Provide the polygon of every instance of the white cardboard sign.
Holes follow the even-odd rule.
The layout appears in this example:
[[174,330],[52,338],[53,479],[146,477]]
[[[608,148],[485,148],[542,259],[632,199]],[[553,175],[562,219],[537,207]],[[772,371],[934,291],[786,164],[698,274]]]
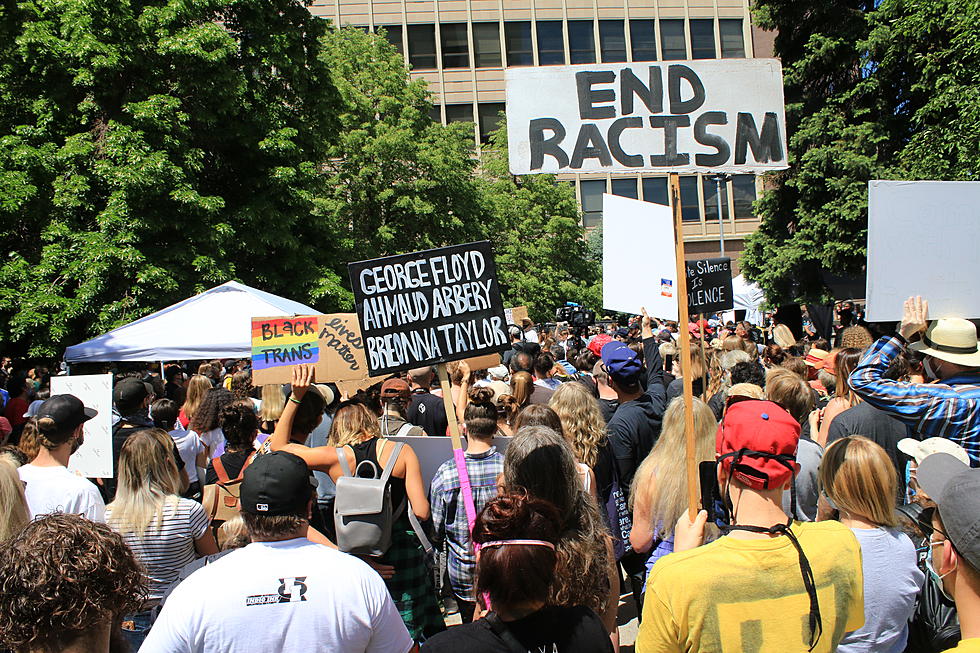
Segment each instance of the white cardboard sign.
[[930,319],[945,317],[980,318],[980,298],[976,281],[977,247],[980,242],[980,182],[940,181],[870,181],[869,186],[869,207],[867,253],[867,320],[872,321],[901,321],[904,301],[910,296],[919,295],[928,300]]
[[112,412],[112,374],[101,374],[100,375],[56,376],[51,378],[51,395],[64,394],[71,394],[79,398],[86,407],[95,409],[99,414],[84,424],[84,444],[70,457],[68,469],[88,478],[111,478],[113,474],[111,422]]
[[638,314],[644,306],[651,316],[667,319],[676,319],[678,315],[676,265],[672,209],[666,206],[604,193],[603,200],[603,309]]
[[781,64],[777,59],[748,58],[707,60],[507,68],[506,73],[506,107],[510,171],[516,175],[535,173],[643,172],[726,172],[759,173],[788,168]]

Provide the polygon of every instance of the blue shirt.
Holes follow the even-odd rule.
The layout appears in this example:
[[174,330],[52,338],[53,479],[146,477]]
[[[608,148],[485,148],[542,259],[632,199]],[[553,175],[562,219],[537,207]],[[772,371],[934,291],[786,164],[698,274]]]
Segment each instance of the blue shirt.
[[900,335],[880,338],[865,354],[848,380],[853,390],[868,403],[895,417],[910,427],[919,437],[943,437],[963,447],[970,457],[972,466],[980,466],[980,373],[959,374],[935,384],[920,384],[904,383],[884,378],[884,374],[892,361],[905,350],[905,341]]

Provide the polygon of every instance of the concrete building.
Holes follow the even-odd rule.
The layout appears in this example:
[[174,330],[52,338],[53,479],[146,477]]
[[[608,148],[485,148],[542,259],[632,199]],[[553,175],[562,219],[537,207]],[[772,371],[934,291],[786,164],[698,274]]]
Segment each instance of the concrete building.
[[[496,126],[505,104],[504,69],[509,66],[538,66],[593,63],[771,56],[772,36],[752,26],[748,0],[314,0],[311,11],[340,25],[351,25],[384,33],[403,55],[412,75],[426,79],[434,98],[434,118],[443,122],[473,121],[477,147]],[[665,175],[576,174],[559,177],[573,184],[583,212],[584,227],[593,228],[602,222],[601,196],[605,192],[668,205],[667,179]],[[705,175],[681,175],[681,199],[688,255],[711,256],[719,252],[719,228],[716,181]],[[737,258],[743,246],[742,239],[760,225],[751,208],[761,186],[753,175],[736,175],[722,183],[722,208],[726,255]]]

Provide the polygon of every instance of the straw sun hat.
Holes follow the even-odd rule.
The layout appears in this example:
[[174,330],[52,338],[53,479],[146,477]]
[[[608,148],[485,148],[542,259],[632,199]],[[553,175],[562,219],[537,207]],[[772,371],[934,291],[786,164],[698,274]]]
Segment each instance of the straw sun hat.
[[967,367],[980,367],[980,350],[978,346],[977,332],[973,322],[960,318],[942,318],[932,322],[927,329],[921,341],[910,345],[910,349],[941,360]]

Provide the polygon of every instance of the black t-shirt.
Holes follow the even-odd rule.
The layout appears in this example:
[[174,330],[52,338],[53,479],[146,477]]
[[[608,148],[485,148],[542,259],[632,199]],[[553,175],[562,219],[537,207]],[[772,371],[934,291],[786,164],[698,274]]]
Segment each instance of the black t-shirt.
[[[237,452],[227,452],[221,455],[220,459],[229,479],[234,479],[238,477],[247,459],[255,451],[251,450]],[[213,465],[213,461],[209,461],[206,472],[205,485],[217,483],[219,479]]]
[[899,440],[909,436],[907,427],[894,417],[865,402],[862,402],[836,415],[830,425],[827,440],[828,445],[837,440],[850,435],[862,435],[877,443],[886,451],[896,471],[899,495],[904,497],[905,487],[905,468],[909,458],[897,449]]
[[619,405],[618,399],[611,399],[599,398],[598,400],[600,409],[605,422],[608,423],[616,411]]
[[[597,615],[588,607],[547,607],[521,619],[505,623],[506,627],[527,651],[546,651],[550,653],[611,653],[613,649],[609,636]],[[500,636],[495,633],[485,618],[472,623],[451,628],[434,636],[423,644],[421,653],[457,653],[462,650],[468,653],[513,653],[511,649]]]
[[448,427],[448,422],[443,399],[425,391],[416,390],[412,395],[410,404],[407,411],[407,418],[410,423],[421,427],[428,436],[446,436]]

